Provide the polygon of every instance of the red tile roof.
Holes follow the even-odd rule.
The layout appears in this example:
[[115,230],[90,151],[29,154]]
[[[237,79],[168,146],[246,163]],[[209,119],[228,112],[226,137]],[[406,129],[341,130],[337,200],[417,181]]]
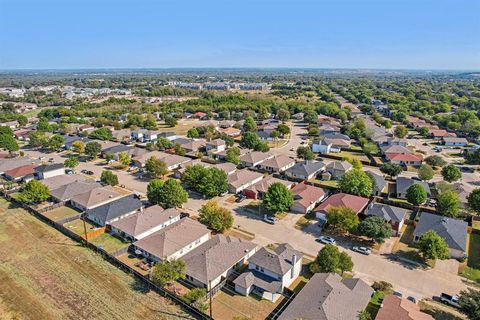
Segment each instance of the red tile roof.
[[4,174],[10,177],[14,178],[18,178],[23,177],[30,174],[34,174],[35,170],[34,170],[37,165],[24,165],[4,172]]
[[345,207],[350,208],[358,214],[367,206],[370,199],[357,196],[344,193],[338,193],[329,197],[313,210],[316,212],[321,211],[326,211],[333,207]]
[[425,313],[421,312],[419,307],[414,303],[406,299],[403,299],[397,296],[389,295],[384,298],[381,309],[379,311],[375,319],[376,320],[389,320],[393,319],[398,320],[433,320],[433,317]]
[[422,161],[423,159],[424,158],[420,155],[407,153],[387,153],[385,157],[391,161]]

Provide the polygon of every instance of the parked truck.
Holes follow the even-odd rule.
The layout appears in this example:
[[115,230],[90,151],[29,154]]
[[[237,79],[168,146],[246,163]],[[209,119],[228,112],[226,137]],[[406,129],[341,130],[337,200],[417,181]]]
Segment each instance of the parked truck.
[[458,296],[454,295],[450,295],[445,293],[441,293],[440,297],[440,301],[443,303],[453,306],[453,307],[460,308],[460,306],[458,302],[459,298]]

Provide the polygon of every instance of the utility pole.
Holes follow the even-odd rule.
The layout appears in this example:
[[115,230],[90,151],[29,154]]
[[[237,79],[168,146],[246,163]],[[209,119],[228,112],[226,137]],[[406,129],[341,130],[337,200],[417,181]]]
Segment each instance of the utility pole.
[[209,280],[209,313],[210,319],[213,319],[212,314],[212,295],[211,280]]
[[84,213],[82,216],[82,221],[83,223],[84,233],[85,240],[88,244],[88,238],[86,228],[85,217]]

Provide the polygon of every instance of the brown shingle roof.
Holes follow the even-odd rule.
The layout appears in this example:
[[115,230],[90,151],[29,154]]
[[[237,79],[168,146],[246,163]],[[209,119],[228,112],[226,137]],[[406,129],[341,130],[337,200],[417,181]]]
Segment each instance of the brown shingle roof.
[[13,178],[20,178],[28,175],[32,175],[34,174],[36,165],[30,165],[24,165],[4,172],[5,176],[6,175]]
[[368,205],[369,199],[357,196],[344,193],[338,193],[329,197],[313,210],[317,212],[322,211],[327,212],[330,208],[335,207],[346,207],[351,209],[358,214]]
[[433,317],[425,313],[421,312],[419,306],[412,302],[406,299],[401,298],[393,295],[389,295],[384,298],[381,309],[379,311],[375,319],[376,320],[393,320],[391,319],[400,320],[433,320]]
[[304,208],[308,208],[311,204],[320,201],[325,195],[325,191],[321,188],[301,183],[295,186],[292,190],[295,198],[295,203],[301,204]]

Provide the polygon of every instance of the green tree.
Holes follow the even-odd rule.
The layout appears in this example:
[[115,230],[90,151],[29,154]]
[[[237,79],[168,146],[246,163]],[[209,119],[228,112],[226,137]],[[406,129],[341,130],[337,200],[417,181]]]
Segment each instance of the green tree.
[[284,124],[279,124],[277,128],[278,132],[280,133],[282,137],[286,135],[290,134],[291,131],[289,126]]
[[33,147],[37,148],[47,144],[48,139],[45,134],[44,132],[38,131],[33,131],[29,133],[29,144],[32,148]]
[[402,138],[406,137],[408,133],[408,129],[405,127],[401,125],[399,125],[395,128],[394,132],[395,136],[399,137],[397,138]]
[[46,200],[50,197],[50,191],[48,187],[37,180],[31,180],[24,185],[21,189],[18,195],[18,199],[22,202],[26,204],[35,204],[40,203]]
[[169,260],[165,259],[165,260],[156,263],[152,269],[150,274],[150,278],[157,286],[163,287],[168,284],[178,279],[185,279],[186,275],[186,265],[183,259],[175,259]]
[[169,149],[173,148],[174,145],[173,142],[165,138],[161,137],[157,140],[156,144],[159,150],[163,151]]
[[83,154],[85,151],[85,143],[83,141],[77,140],[72,143],[72,151],[73,151],[79,154]]
[[263,205],[270,213],[274,214],[288,211],[293,204],[293,195],[291,191],[282,183],[277,182],[270,185],[268,189],[263,198]]
[[175,155],[176,154],[180,156],[185,156],[186,152],[185,148],[184,148],[178,143],[177,142],[174,146]]
[[[7,135],[13,136],[14,134],[13,135],[13,130],[9,127],[8,126],[4,126],[0,125],[0,135],[6,134]],[[35,132],[34,130],[33,132]]]
[[132,160],[131,156],[127,153],[123,152],[121,152],[118,157],[119,159],[120,164],[126,167],[127,166],[129,166],[131,164]]
[[398,176],[403,170],[402,167],[396,164],[392,163],[385,163],[380,167],[380,171],[392,177]]
[[408,202],[412,204],[417,206],[423,204],[427,199],[427,193],[423,185],[419,184],[413,184],[407,189],[406,198]]
[[460,292],[458,304],[459,303],[462,312],[467,315],[468,319],[473,320],[480,320],[480,291],[470,288],[467,289]]
[[68,168],[74,168],[79,165],[79,162],[77,158],[75,157],[70,157],[64,161],[64,166]]
[[432,259],[434,260],[439,259],[443,260],[448,258],[449,254],[448,247],[444,239],[438,235],[435,231],[429,230],[421,236],[419,240],[416,244],[419,250],[422,254],[425,259]]
[[100,144],[101,143],[99,143],[95,141],[91,141],[93,142],[88,142],[85,147],[85,153],[92,158],[97,158],[100,153],[102,148]]
[[174,127],[178,124],[177,119],[175,117],[167,115],[164,119],[165,124],[168,125],[168,126],[173,128]]
[[196,128],[192,128],[187,131],[187,137],[190,138],[198,138],[200,135],[197,129]]
[[103,170],[100,178],[101,182],[111,186],[115,186],[118,185],[119,181],[118,180],[118,176],[111,171],[109,170]]
[[51,150],[55,151],[59,151],[62,147],[64,144],[64,137],[60,135],[53,135],[48,141],[48,148]]
[[476,188],[478,189],[475,189],[467,196],[468,206],[473,210],[477,212],[477,215],[480,211],[480,188]]
[[152,204],[158,204],[165,208],[179,207],[188,200],[188,194],[183,188],[178,181],[173,179],[169,179],[164,182],[158,179],[154,179],[147,185],[147,196],[149,200]]
[[286,121],[290,119],[290,113],[288,109],[284,108],[280,108],[277,112],[277,116],[279,120],[284,121]]
[[339,250],[336,246],[331,244],[327,244],[320,250],[317,256],[314,261],[310,265],[310,271],[313,273],[326,273],[335,272],[339,269],[340,263],[340,254]]
[[315,155],[312,151],[309,146],[299,146],[297,149],[296,153],[298,158],[306,160],[311,160],[315,159]]
[[256,148],[255,147],[259,142],[258,134],[255,132],[248,131],[243,134],[243,135],[240,142],[240,145],[246,148],[252,149]]
[[435,168],[438,167],[444,167],[442,166],[446,165],[446,161],[441,157],[437,155],[433,155],[426,158],[425,157],[425,162],[429,165]]
[[151,130],[156,130],[157,128],[157,123],[156,119],[152,114],[148,114],[145,119],[143,123],[143,128],[145,128]]
[[265,141],[258,141],[254,148],[255,151],[268,152],[270,149],[267,142]]
[[181,179],[184,184],[207,197],[213,197],[223,193],[228,190],[228,179],[227,174],[222,170],[214,167],[208,168],[207,168],[198,164],[192,166],[188,166],[182,175]]
[[354,264],[351,258],[348,254],[347,252],[341,252],[339,258],[339,266],[338,266],[341,272],[341,275],[345,274],[343,273],[345,272],[349,272],[353,271]]
[[6,134],[1,134],[0,137],[0,148],[5,150],[11,153],[19,150],[19,147],[17,142],[14,138],[13,136]]
[[453,182],[459,180],[461,177],[461,173],[459,169],[455,165],[451,164],[442,168],[441,174],[442,174],[444,180],[449,182]]
[[203,302],[206,298],[207,292],[205,288],[193,288],[187,293],[182,297],[184,301],[200,309],[205,309],[206,307],[205,303]]
[[355,231],[360,222],[358,217],[356,213],[350,208],[346,207],[331,207],[327,212],[327,216],[328,224],[332,227],[344,231],[351,232]]
[[452,191],[449,191],[442,193],[438,196],[438,200],[437,209],[442,215],[449,217],[455,217],[458,215],[460,208],[460,201],[458,196],[456,192]]
[[359,234],[370,238],[374,241],[379,243],[383,243],[386,239],[392,237],[392,229],[390,224],[386,223],[382,217],[374,216],[367,218],[360,223],[357,230]]
[[426,164],[422,164],[418,170],[418,175],[421,180],[427,181],[432,179],[434,175],[434,171],[432,167],[430,165]]
[[254,120],[251,116],[247,116],[244,121],[243,127],[243,131],[246,132],[256,132],[257,130],[257,126]]
[[429,136],[429,129],[426,127],[422,127],[420,128],[419,128],[418,132],[421,136],[425,137],[425,138]]
[[151,156],[145,163],[145,168],[149,174],[150,173],[153,177],[158,178],[162,177],[169,172],[166,164],[163,160],[159,159],[154,156]]
[[368,310],[364,310],[360,312],[358,320],[373,320],[373,318],[369,311]]
[[232,213],[227,209],[219,206],[217,202],[212,199],[205,204],[201,207],[199,217],[199,222],[206,225],[211,229],[217,232],[222,233],[232,227],[234,221]]
[[230,149],[229,149],[226,154],[226,161],[233,164],[238,165],[240,164],[240,158],[239,160],[240,154],[240,150],[238,147],[234,147]]
[[113,137],[111,131],[107,128],[99,128],[94,130],[89,134],[89,136],[90,138],[95,139],[106,141],[107,140],[112,140]]
[[374,184],[370,176],[365,172],[361,170],[357,169],[353,169],[348,171],[340,178],[339,183],[339,187],[343,192],[356,195],[363,196],[370,196],[373,192]]

